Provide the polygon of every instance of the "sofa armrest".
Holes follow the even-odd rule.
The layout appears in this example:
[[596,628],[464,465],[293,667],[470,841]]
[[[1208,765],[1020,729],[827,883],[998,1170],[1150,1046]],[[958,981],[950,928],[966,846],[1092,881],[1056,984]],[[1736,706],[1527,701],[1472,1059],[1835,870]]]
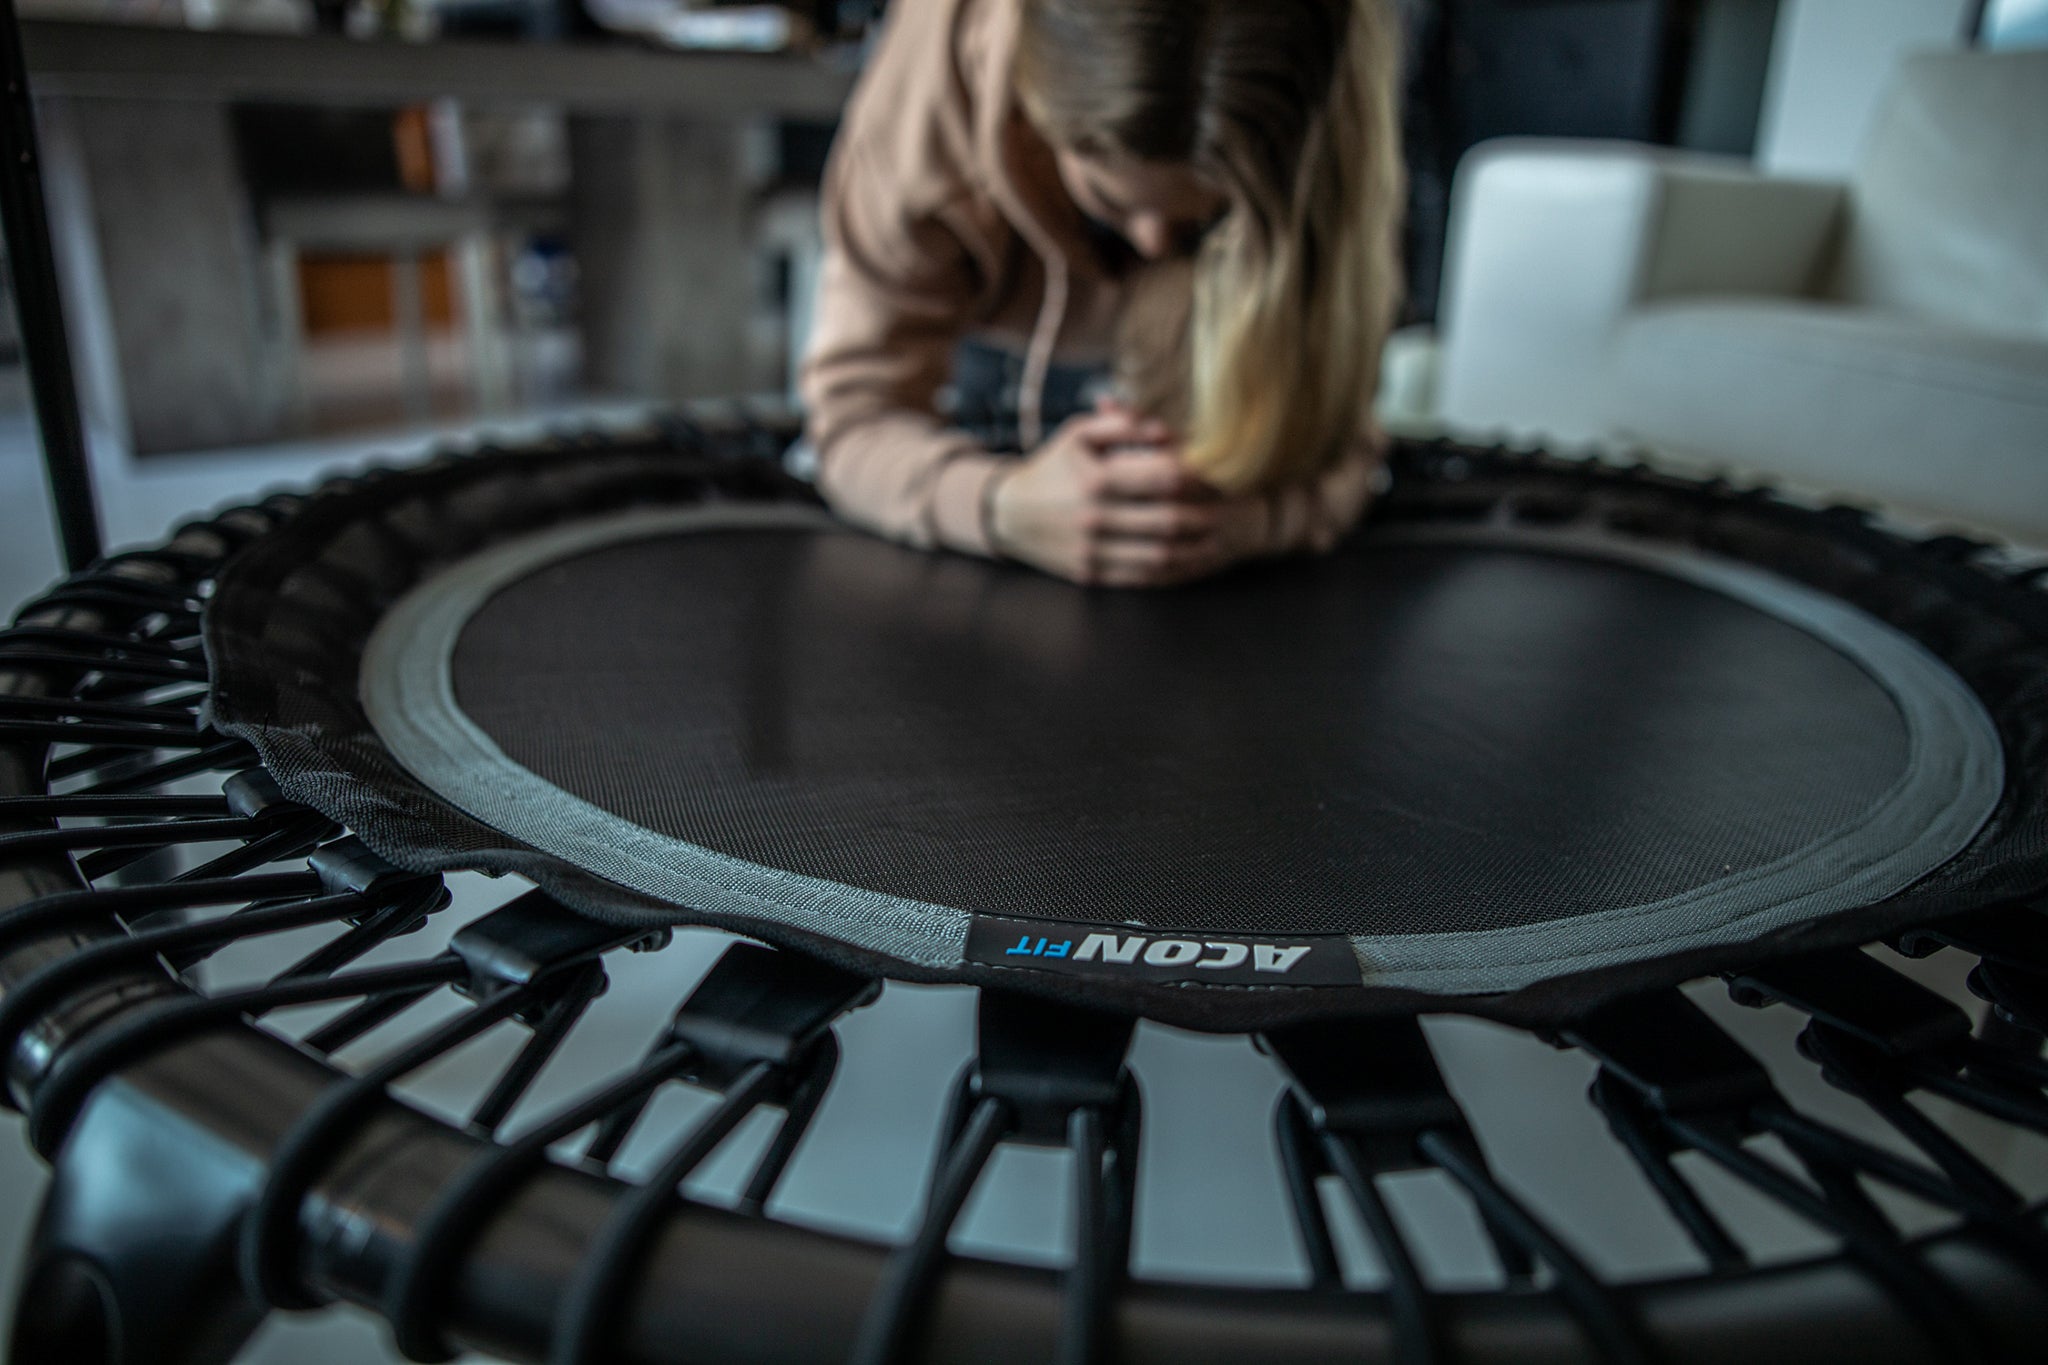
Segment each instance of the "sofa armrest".
[[1454,191],[1441,321],[1445,335],[1440,394],[1441,416],[1455,427],[1575,441],[1598,439],[1604,427],[1605,352],[1615,327],[1630,308],[1653,299],[1695,295],[1798,295],[1813,285],[1841,210],[1844,190],[1836,184],[1762,177],[1742,161],[1615,142],[1503,139],[1476,148],[1460,167]]

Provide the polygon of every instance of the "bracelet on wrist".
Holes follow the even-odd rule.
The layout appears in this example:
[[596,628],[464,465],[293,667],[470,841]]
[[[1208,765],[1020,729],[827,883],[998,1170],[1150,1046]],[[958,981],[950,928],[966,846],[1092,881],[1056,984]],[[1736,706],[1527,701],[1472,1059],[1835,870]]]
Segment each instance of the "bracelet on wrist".
[[997,530],[996,500],[1001,488],[1016,472],[1014,460],[1000,466],[991,474],[982,491],[980,503],[980,523],[983,539],[993,557],[1004,559],[1013,558],[1002,543]]

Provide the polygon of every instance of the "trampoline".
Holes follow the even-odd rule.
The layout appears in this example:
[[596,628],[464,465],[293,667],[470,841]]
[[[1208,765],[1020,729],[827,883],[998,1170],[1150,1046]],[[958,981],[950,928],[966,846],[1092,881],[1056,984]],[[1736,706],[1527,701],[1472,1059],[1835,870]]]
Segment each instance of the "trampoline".
[[[408,1358],[667,1361],[2004,1360],[2028,1351],[2048,1279],[2039,1194],[1984,1153],[1983,1128],[2029,1143],[2047,1133],[2048,605],[2041,568],[1962,537],[1906,538],[1863,513],[1630,468],[1432,442],[1397,445],[1391,487],[1361,531],[1329,558],[1263,564],[1169,593],[1087,592],[1008,565],[912,553],[844,529],[773,462],[790,433],[766,422],[677,420],[656,430],[456,454],[222,512],[149,551],[106,558],[27,606],[0,641],[0,1023],[13,1102],[56,1171],[13,1326],[14,1360],[228,1360],[264,1314],[346,1300],[380,1313]],[[1284,1191],[1305,1271],[1287,1282],[1200,1284],[1131,1273],[1132,1230],[1163,1190],[1140,1161],[1163,1081],[1130,1063],[1139,1020],[1252,1039],[1284,1078],[1259,1173]],[[827,1135],[810,1131],[886,981],[977,987],[975,1035],[904,1236],[864,1240],[778,1217],[775,1191]],[[1500,1146],[1420,1018],[1478,1016],[1587,1059],[1612,1167],[1693,1250],[1683,1274],[1609,1275],[1499,1166]],[[644,1050],[542,1104],[528,1096],[624,961],[657,971],[684,927],[732,939],[644,1030]],[[963,1253],[948,1240],[998,1151],[1063,1148],[1069,1236],[1055,1266]],[[1800,1020],[1801,1062],[1858,1107],[1864,1131],[1800,1099],[1701,1002],[1707,989]],[[1493,1283],[1446,1285],[1389,1184],[1419,1173],[1439,1183],[1483,1232]],[[460,1115],[427,1113],[393,1087],[485,1038],[518,1040]],[[780,1115],[727,1200],[682,1191],[758,1110]],[[243,982],[206,965],[254,936],[305,937],[289,968]],[[1765,1206],[1808,1227],[1823,1251],[1759,1258],[1742,1222]],[[506,877],[504,903],[449,927],[443,876],[480,870]],[[1970,959],[1966,999],[1921,985],[1912,958]],[[710,1097],[663,1130],[657,1098],[683,1087]]]

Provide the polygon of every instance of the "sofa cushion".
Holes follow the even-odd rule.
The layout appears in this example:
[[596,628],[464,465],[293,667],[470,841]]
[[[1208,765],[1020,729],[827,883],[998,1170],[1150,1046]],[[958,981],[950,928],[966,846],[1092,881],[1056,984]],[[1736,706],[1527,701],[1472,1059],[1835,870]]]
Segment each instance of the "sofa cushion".
[[1902,65],[1873,126],[1851,183],[1848,227],[1830,292],[1835,298],[2048,339],[2048,154],[2041,137],[2048,124],[2048,50],[2001,53],[1963,52],[1917,54]]
[[1827,490],[1852,490],[1856,500],[1877,500],[1909,514],[1956,519],[2028,544],[2048,545],[2048,341],[1983,333],[1908,315],[1806,302],[1739,299],[1651,304],[1630,312],[1613,335],[1608,425],[1623,440],[1771,474]]

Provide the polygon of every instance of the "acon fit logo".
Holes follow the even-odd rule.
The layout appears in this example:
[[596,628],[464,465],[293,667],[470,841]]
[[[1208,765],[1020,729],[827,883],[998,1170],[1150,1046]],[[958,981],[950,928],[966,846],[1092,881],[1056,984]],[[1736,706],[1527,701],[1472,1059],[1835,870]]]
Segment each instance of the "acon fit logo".
[[976,916],[971,924],[966,951],[967,960],[994,966],[1155,981],[1278,986],[1356,986],[1362,978],[1349,941],[1339,936],[1275,937],[1210,934],[1184,937],[1140,928]]

